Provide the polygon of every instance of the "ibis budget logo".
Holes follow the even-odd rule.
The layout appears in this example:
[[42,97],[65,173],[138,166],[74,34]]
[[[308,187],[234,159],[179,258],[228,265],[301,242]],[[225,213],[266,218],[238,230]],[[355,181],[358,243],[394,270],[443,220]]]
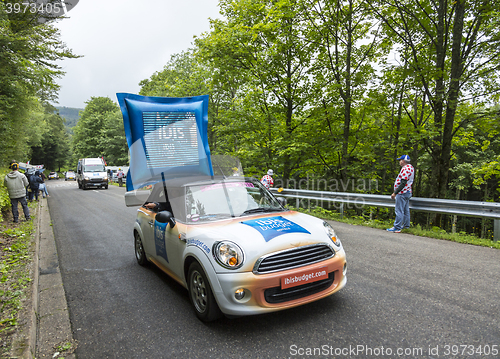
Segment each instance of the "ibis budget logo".
[[169,262],[167,253],[166,249],[165,236],[165,232],[167,224],[166,223],[162,223],[155,221],[154,229],[155,247],[156,251],[156,255],[163,257],[167,262],[168,263]]
[[240,223],[250,226],[258,231],[264,238],[266,242],[267,242],[276,237],[284,234],[295,233],[305,233],[309,234],[311,233],[301,226],[285,218],[278,216],[279,217],[274,217],[258,219],[246,221],[243,221]]

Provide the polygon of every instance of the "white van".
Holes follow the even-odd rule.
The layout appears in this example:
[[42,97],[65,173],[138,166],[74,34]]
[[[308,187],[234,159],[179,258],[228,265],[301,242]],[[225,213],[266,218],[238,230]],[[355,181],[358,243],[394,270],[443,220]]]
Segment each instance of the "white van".
[[102,158],[85,158],[79,160],[78,164],[76,178],[77,176],[78,187],[85,190],[85,189],[95,187],[103,188],[108,189],[108,176],[105,168],[105,164]]

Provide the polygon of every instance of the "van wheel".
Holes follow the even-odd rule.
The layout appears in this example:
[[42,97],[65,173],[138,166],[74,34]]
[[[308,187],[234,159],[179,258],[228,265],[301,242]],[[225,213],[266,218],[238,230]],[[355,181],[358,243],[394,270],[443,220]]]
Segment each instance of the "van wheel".
[[195,311],[196,316],[202,321],[209,322],[220,318],[222,314],[213,294],[210,284],[204,271],[198,262],[194,262],[189,266],[188,277],[188,283],[189,297]]

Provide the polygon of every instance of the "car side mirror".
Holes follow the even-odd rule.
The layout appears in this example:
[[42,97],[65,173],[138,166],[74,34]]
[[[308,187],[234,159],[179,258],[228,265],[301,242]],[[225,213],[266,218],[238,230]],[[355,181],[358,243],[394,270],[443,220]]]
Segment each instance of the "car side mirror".
[[174,228],[176,224],[175,220],[172,213],[168,211],[162,211],[158,213],[157,213],[155,217],[155,220],[161,223],[168,223],[172,229],[173,228]]
[[276,198],[283,208],[284,207],[285,207],[287,203],[287,202],[286,198],[282,197],[276,197]]

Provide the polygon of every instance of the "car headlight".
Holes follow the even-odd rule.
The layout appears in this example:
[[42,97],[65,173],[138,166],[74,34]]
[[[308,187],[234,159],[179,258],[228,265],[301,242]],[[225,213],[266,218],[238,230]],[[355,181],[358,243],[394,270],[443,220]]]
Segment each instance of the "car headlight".
[[89,177],[85,176],[84,179],[85,181],[89,181],[91,179]]
[[221,241],[214,244],[213,250],[214,256],[218,263],[225,268],[230,269],[236,269],[241,267],[244,261],[244,257],[243,252],[239,246],[232,242],[228,241]]
[[324,221],[323,223],[325,231],[326,232],[328,236],[337,247],[340,247],[341,245],[340,239],[338,239],[334,230],[332,226],[328,223]]

